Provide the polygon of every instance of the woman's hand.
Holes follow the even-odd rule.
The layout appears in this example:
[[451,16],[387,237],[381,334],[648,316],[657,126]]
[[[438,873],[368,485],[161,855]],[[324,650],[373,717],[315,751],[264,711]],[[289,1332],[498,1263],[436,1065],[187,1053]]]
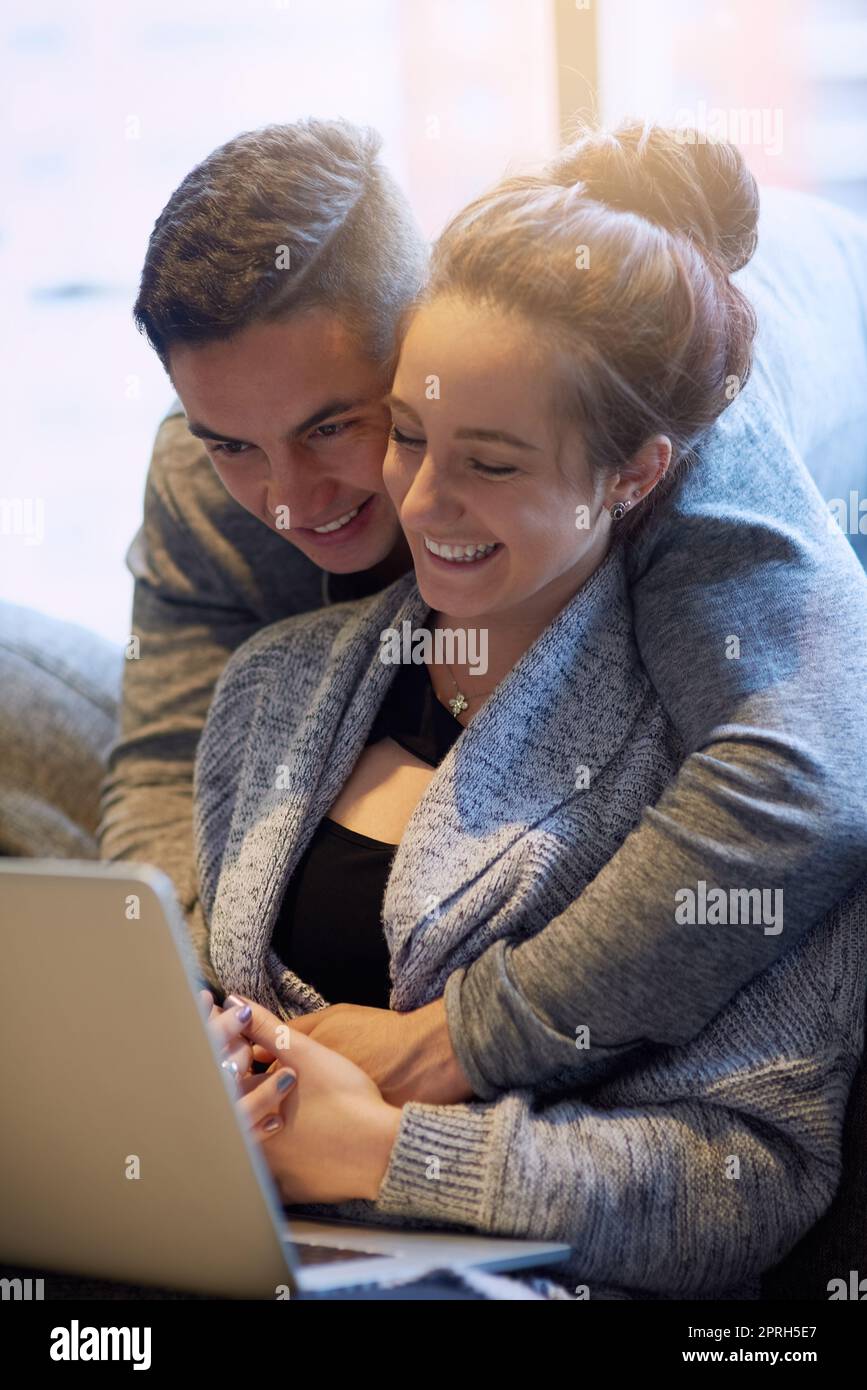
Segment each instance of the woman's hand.
[[[284,1126],[280,1102],[297,1079],[295,1073],[281,1066],[271,1053],[258,1046],[251,1047],[240,1031],[251,1018],[250,1006],[235,996],[228,996],[225,1010],[216,1005],[209,991],[201,990],[200,999],[209,1029],[223,1055],[221,1065],[233,1076],[247,1127],[256,1139],[270,1137]],[[251,1069],[253,1060],[272,1062],[266,1074],[254,1074]]]
[[[250,999],[239,1000],[251,1010],[247,1020],[244,1008],[234,1008],[208,1024],[219,1028],[225,1046],[243,1033],[246,1041],[275,1059],[270,1072],[240,1080],[244,1093],[237,1102],[254,1137],[258,1139],[284,1203],[338,1202],[359,1198],[374,1200],[383,1180],[401,1118],[401,1110],[386,1103],[372,1079],[353,1062],[303,1034],[290,1031],[290,1025]],[[284,1093],[278,1092],[279,1076],[288,1070],[297,1077],[297,1083]],[[283,1124],[267,1130],[266,1123],[277,1112]]]
[[257,1045],[251,1049],[233,1020],[232,1010],[241,1009],[244,1001],[234,995],[227,996],[225,1010],[217,1006],[210,991],[202,988],[199,995],[205,1018],[223,1053],[221,1065],[233,1074],[239,1081],[251,1072],[252,1061],[274,1063],[274,1055]]
[[447,1026],[444,1002],[441,998],[417,1010],[403,1014],[392,1011],[349,1004],[336,1004],[290,1020],[286,1026],[339,1053],[362,1068],[378,1087],[385,1101],[394,1106],[401,1106],[412,1100],[434,1104],[453,1104],[472,1099],[474,1092],[453,1051]]

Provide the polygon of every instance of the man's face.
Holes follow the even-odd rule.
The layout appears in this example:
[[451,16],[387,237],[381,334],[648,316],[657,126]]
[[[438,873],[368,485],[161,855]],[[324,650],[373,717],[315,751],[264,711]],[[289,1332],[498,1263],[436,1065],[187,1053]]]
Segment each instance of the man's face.
[[199,345],[178,344],[170,349],[170,374],[193,434],[201,439],[225,488],[240,505],[299,548],[320,567],[335,573],[349,573],[372,567],[387,558],[401,538],[398,520],[383,485],[382,467],[391,419],[382,397],[388,386],[381,367],[365,357],[342,321],[331,311],[313,307],[282,321],[252,325],[230,339]]

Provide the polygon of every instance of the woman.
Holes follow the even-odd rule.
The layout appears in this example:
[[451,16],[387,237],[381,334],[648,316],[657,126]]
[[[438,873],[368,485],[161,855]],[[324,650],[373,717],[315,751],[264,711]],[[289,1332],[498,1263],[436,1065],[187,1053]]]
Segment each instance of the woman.
[[[275,1028],[336,998],[412,1011],[434,998],[494,941],[533,936],[591,881],[675,775],[683,752],[635,649],[623,556],[653,497],[674,486],[694,444],[747,378],[755,317],[729,278],[755,248],[756,188],[732,146],[690,145],[654,127],[585,138],[544,177],[510,180],[460,213],[437,243],[428,290],[406,326],[390,400],[394,428],[384,476],[416,567],[380,595],[280,623],[253,639],[228,663],[200,744],[196,782],[201,897],[210,921],[212,962],[225,988],[251,1001],[249,1018],[234,1009],[211,1024],[227,1042],[240,1030],[283,1063],[290,1055]],[[690,1046],[632,1054],[618,1076],[583,1094],[516,1090],[486,1104],[392,1106],[356,1065],[292,1029],[291,1066],[243,1082],[243,1104],[286,1201],[304,1212],[568,1240],[575,1254],[558,1275],[564,1284],[665,1295],[744,1293],[823,1210],[838,1178],[841,1111],[862,1044],[865,894],[856,891],[799,946],[739,994]],[[423,665],[406,659],[407,644],[458,630],[485,656],[475,677],[435,648]],[[683,970],[701,970],[703,925],[681,926],[672,903],[672,931],[682,934]],[[605,200],[587,196],[583,172],[605,162]],[[287,1100],[277,1087],[288,1071],[298,1076]],[[576,1046],[588,1045],[576,1016]]]

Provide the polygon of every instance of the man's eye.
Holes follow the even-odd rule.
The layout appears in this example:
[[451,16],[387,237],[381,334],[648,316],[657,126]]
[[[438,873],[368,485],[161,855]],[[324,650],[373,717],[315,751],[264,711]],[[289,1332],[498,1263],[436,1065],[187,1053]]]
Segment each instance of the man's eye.
[[211,443],[212,452],[231,457],[235,457],[250,449],[250,445],[244,443],[232,442]]
[[411,448],[420,448],[424,447],[425,439],[416,439],[402,433],[397,427],[393,425],[389,433],[389,438],[402,447]]
[[311,437],[317,437],[329,439],[338,437],[350,428],[357,423],[355,420],[327,423],[320,426],[314,431]]

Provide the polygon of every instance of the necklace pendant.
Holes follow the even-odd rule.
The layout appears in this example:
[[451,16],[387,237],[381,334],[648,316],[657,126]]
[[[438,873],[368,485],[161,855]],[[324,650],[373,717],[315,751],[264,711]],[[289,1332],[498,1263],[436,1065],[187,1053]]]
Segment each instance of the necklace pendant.
[[458,690],[455,697],[449,699],[448,704],[455,718],[462,712],[468,708],[468,703],[463,694]]

